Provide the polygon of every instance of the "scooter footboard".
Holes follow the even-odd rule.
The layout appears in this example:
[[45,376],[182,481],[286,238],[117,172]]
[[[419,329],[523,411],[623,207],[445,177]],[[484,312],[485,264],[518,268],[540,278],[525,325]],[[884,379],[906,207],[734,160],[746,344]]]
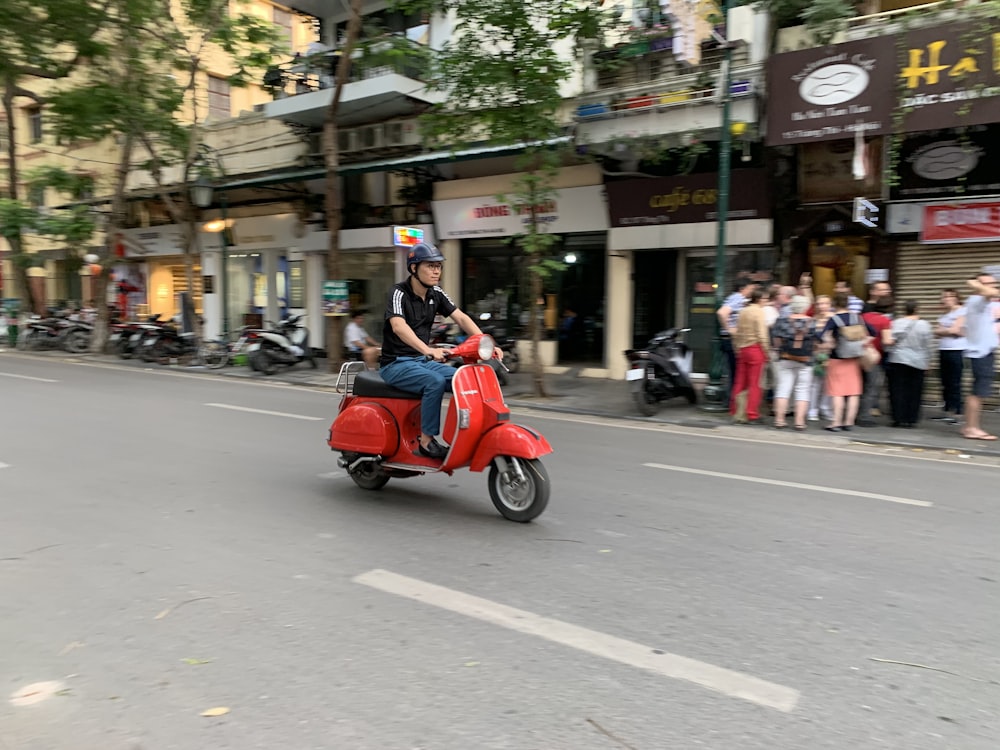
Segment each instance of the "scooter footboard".
[[480,472],[489,466],[494,457],[501,455],[529,459],[536,458],[553,452],[552,447],[542,435],[522,425],[506,423],[493,427],[482,437],[470,464],[470,470]]

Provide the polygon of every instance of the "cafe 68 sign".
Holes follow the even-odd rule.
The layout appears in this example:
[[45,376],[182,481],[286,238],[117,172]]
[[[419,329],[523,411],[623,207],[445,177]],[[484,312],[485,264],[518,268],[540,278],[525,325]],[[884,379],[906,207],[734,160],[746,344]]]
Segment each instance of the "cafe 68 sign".
[[1000,122],[1000,19],[973,21],[908,30],[897,36],[884,36],[774,55],[768,62],[768,78],[771,95],[767,140],[769,146],[851,138],[858,129],[867,136],[919,131]]

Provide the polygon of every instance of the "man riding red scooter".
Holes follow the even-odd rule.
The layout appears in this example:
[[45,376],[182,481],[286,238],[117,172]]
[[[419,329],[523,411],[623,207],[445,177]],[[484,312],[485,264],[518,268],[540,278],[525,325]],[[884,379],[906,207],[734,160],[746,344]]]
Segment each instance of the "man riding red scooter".
[[[386,311],[380,372],[358,372],[331,428],[328,445],[343,454],[339,462],[362,489],[379,489],[392,477],[404,477],[440,471],[450,474],[463,466],[479,472],[490,466],[489,488],[495,507],[508,519],[524,522],[542,513],[549,497],[549,479],[538,457],[553,452],[547,441],[538,432],[513,424],[493,367],[475,362],[503,355],[490,337],[482,334],[470,317],[458,309],[438,285],[444,258],[436,248],[422,242],[411,249],[407,260],[410,277],[391,290]],[[470,337],[454,349],[435,348],[427,344],[436,314],[451,317]],[[453,393],[445,425],[446,446],[437,441],[443,395],[450,385]],[[450,359],[466,363],[457,369],[445,361]]]

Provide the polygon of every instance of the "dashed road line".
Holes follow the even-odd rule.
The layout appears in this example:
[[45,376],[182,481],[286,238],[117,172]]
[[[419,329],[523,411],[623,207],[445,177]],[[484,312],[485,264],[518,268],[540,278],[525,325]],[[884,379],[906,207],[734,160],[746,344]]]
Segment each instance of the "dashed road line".
[[758,477],[726,473],[701,469],[656,463],[643,463],[645,467],[732,480],[739,482],[762,484],[789,488],[802,489],[815,492],[864,498],[922,507],[933,507],[932,502],[868,492]]
[[505,628],[540,638],[665,677],[687,681],[716,692],[784,712],[792,712],[799,701],[800,691],[746,674],[649,647],[641,644],[505,605],[458,591],[380,569],[375,569],[354,577],[354,582],[388,593],[413,600]]
[[216,403],[206,403],[205,406],[210,407],[243,412],[259,414],[308,421],[323,421],[326,417],[319,417],[259,409],[228,404]]
[[0,376],[5,377],[25,380],[38,382],[53,383],[61,382],[59,380],[18,374],[12,373],[0,372]]

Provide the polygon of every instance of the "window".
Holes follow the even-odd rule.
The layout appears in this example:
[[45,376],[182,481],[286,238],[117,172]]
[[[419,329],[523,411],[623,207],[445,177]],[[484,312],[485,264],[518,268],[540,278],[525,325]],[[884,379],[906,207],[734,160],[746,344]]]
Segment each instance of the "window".
[[37,185],[30,188],[28,192],[28,199],[29,203],[32,207],[37,209],[45,206],[45,189],[43,186]]
[[208,79],[208,95],[209,117],[212,119],[227,119],[231,117],[230,85],[227,79],[220,77],[210,75]]
[[278,28],[278,32],[283,34],[288,43],[289,49],[293,49],[295,45],[294,34],[292,20],[292,12],[273,5],[272,10],[272,21]]
[[39,106],[31,107],[26,110],[28,119],[28,127],[31,143],[38,143],[42,141],[44,135],[43,131],[42,112]]

